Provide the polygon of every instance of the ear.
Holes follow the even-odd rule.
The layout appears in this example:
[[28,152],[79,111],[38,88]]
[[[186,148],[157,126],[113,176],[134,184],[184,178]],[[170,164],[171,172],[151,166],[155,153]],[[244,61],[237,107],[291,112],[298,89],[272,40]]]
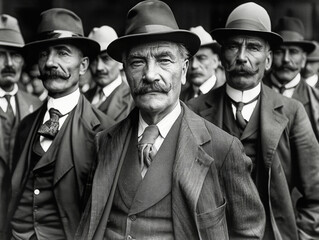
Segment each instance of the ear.
[[79,72],[80,76],[84,75],[88,69],[89,65],[89,58],[87,57],[83,57],[80,64],[80,70]]
[[270,50],[269,50],[267,55],[266,58],[265,69],[266,71],[270,70],[271,66],[272,66],[273,56],[273,52]]
[[184,85],[186,82],[186,76],[189,65],[189,61],[187,58],[183,63],[182,70],[181,83]]

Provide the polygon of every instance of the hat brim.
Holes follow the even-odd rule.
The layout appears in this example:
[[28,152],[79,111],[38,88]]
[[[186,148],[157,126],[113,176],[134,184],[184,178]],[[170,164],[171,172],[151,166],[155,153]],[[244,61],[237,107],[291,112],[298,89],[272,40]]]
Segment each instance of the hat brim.
[[211,48],[213,51],[215,53],[219,55],[220,55],[221,45],[219,43],[215,42],[211,43],[205,44],[203,44],[199,47],[202,48]]
[[234,28],[216,28],[218,29],[214,29],[211,33],[212,37],[219,43],[222,45],[223,41],[230,36],[243,34],[244,35],[256,36],[266,40],[270,45],[272,49],[284,43],[282,38],[279,34],[272,32],[249,30]]
[[2,41],[0,41],[0,46],[12,47],[14,48],[21,49],[25,46],[22,44],[14,43]]
[[283,41],[283,44],[288,45],[293,45],[301,47],[306,53],[311,53],[315,48],[315,44],[310,41],[309,41],[303,40],[305,41]]
[[159,41],[168,41],[183,44],[189,52],[190,56],[189,57],[193,56],[198,50],[200,46],[200,41],[199,37],[195,34],[185,30],[174,30],[176,31],[163,32],[153,33],[149,33],[133,34],[124,36],[117,39],[110,43],[107,49],[107,53],[114,59],[117,61],[122,62],[122,54],[126,51],[132,47],[143,43]]
[[69,44],[74,45],[80,49],[82,51],[83,55],[88,57],[91,59],[95,58],[99,53],[100,51],[100,46],[97,42],[87,38],[77,37],[68,37],[64,38],[50,39],[36,41],[26,44],[23,48],[23,52],[27,58],[28,57],[34,58],[38,54],[40,49],[51,45],[62,44]]

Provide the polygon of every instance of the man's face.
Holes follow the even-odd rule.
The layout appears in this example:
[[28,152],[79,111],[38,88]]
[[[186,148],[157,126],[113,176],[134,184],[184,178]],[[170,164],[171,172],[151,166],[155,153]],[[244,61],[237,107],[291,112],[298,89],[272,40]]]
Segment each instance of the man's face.
[[187,73],[189,82],[196,86],[199,86],[203,84],[203,83],[214,75],[215,75],[215,71],[218,66],[219,59],[217,54],[214,53],[211,48],[205,47],[201,47],[198,51],[192,58],[189,65],[188,71]]
[[24,62],[22,55],[15,48],[5,47],[1,47],[0,45],[0,87],[4,89],[9,91],[12,90],[14,83],[17,83],[19,80],[21,75],[22,69]]
[[188,64],[187,56],[182,56],[181,52],[177,44],[169,42],[155,42],[151,43],[141,44],[132,48],[125,56],[124,63],[124,67],[128,82],[130,86],[132,95],[142,114],[153,116],[157,115],[159,120],[168,114],[175,107],[178,102],[181,89],[181,83],[185,84]]
[[241,35],[236,35],[228,37],[224,43],[222,49],[222,61],[225,68],[225,71],[227,82],[229,85],[236,89],[243,90],[247,90],[252,88],[256,86],[262,80],[265,70],[270,69],[272,60],[272,53],[266,41],[261,38],[253,36]]
[[112,82],[119,76],[120,72],[120,63],[116,61],[109,56],[106,51],[103,52],[99,54],[99,55],[90,65],[91,70],[94,81],[102,88],[106,86]]
[[319,61],[307,61],[305,67],[301,70],[301,74],[303,78],[308,78],[314,75],[319,73]]
[[40,72],[41,78],[45,87],[48,91],[50,96],[55,97],[61,97],[73,92],[78,88],[79,77],[85,73],[88,67],[89,61],[87,57],[83,57],[81,51],[76,47],[72,45],[68,44],[57,44],[59,45],[49,46],[44,48],[40,51],[38,59],[38,64]]
[[283,45],[274,51],[274,54],[272,70],[272,71],[274,75],[278,80],[279,81],[284,84],[293,80],[305,65],[306,61],[306,54],[303,50],[303,49],[297,46],[293,45]]

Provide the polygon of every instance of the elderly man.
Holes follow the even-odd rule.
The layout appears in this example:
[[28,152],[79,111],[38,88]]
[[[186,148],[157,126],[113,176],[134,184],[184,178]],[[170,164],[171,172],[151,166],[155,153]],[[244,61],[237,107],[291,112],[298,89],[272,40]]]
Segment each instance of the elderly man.
[[319,89],[319,83],[318,79],[319,69],[319,44],[317,41],[313,41],[315,48],[312,52],[307,55],[307,58],[305,66],[301,71],[301,76],[309,86]]
[[96,87],[86,92],[85,95],[91,103],[103,112],[113,118],[114,121],[118,122],[126,117],[132,109],[133,105],[133,100],[127,83],[123,81],[120,72],[122,65],[121,63],[116,61],[109,56],[106,50],[110,42],[118,38],[114,29],[108,26],[103,26],[99,28],[93,28],[88,37],[98,42],[101,47],[101,51],[99,54],[90,65],[93,80],[96,84]]
[[222,85],[225,83],[216,78],[216,70],[218,67],[220,62],[219,57],[220,49],[220,45],[216,41],[212,39],[211,35],[207,32],[206,32],[202,26],[195,27],[191,28],[190,27],[190,31],[198,35],[201,41],[200,47],[197,53],[191,58],[187,74],[187,79],[189,86],[181,91],[180,99],[185,102],[200,95],[208,92],[212,89],[214,89]]
[[313,129],[313,130],[319,142],[319,93],[306,84],[305,80],[301,78],[300,72],[305,65],[307,58],[307,54],[311,52],[315,49],[315,45],[310,41],[304,40],[304,27],[302,22],[298,18],[284,17],[278,20],[278,24],[274,30],[284,38],[283,44],[279,45],[274,51],[273,62],[271,73],[265,77],[263,81],[270,87],[276,91],[287,97],[295,99],[301,102],[305,108]]
[[78,84],[80,75],[84,74],[89,65],[89,57],[94,57],[99,51],[99,44],[93,40],[83,37],[82,20],[74,13],[66,9],[54,8],[41,13],[36,41],[30,43],[25,46],[26,52],[37,56],[41,79],[49,95],[48,99],[41,108],[24,119],[19,126],[15,151],[12,181],[12,194],[10,203],[8,208],[7,233],[13,239],[66,239],[73,240],[75,232],[80,220],[82,211],[87,201],[90,182],[90,172],[95,166],[94,136],[96,132],[111,126],[114,122],[100,111],[92,107],[85,97],[80,94]]
[[3,13],[0,17],[0,158],[2,158],[8,170],[12,168],[12,156],[16,132],[18,125],[23,118],[38,108],[42,104],[39,100],[23,91],[18,88],[18,82],[21,76],[22,69],[24,64],[24,59],[21,52],[24,45],[24,41],[22,36],[16,19]]
[[[246,154],[253,160],[252,176],[258,190],[266,211],[266,229],[264,239],[285,239],[289,240],[306,239],[318,239],[319,207],[319,147],[303,106],[298,101],[286,98],[275,92],[261,82],[265,71],[270,69],[272,62],[272,48],[282,43],[281,37],[271,31],[270,19],[265,9],[254,3],[246,3],[237,7],[229,16],[225,28],[217,29],[212,32],[213,37],[222,45],[221,56],[226,72],[226,85],[196,99],[192,100],[189,104],[194,111],[241,140],[244,146]],[[297,187],[303,195],[298,203],[296,219],[291,201],[291,191]]]
[[264,227],[264,212],[256,190],[250,176],[250,159],[243,155],[242,146],[238,140],[193,113],[179,99],[181,83],[185,83],[188,64],[188,55],[195,55],[200,43],[198,36],[186,30],[180,30],[170,9],[164,2],[156,0],[147,0],[139,3],[129,11],[127,17],[126,34],[109,45],[107,52],[114,59],[122,62],[136,107],[129,116],[109,131],[103,131],[97,138],[99,163],[94,177],[91,200],[81,221],[77,236],[81,239],[190,239],[261,239]]

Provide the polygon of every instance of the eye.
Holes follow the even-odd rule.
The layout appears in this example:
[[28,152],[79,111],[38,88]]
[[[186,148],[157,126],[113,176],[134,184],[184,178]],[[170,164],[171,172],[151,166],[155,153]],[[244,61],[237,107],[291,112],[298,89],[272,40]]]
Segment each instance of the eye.
[[40,51],[39,54],[39,58],[43,58],[48,56],[48,55],[47,51]]
[[164,57],[162,58],[161,58],[157,61],[160,61],[158,62],[164,65],[166,65],[172,63],[172,60],[170,58]]
[[136,68],[136,67],[140,67],[144,65],[144,61],[142,60],[136,59],[131,61],[130,62],[130,66]]
[[63,50],[59,50],[58,53],[59,56],[68,56],[69,55],[67,51]]

